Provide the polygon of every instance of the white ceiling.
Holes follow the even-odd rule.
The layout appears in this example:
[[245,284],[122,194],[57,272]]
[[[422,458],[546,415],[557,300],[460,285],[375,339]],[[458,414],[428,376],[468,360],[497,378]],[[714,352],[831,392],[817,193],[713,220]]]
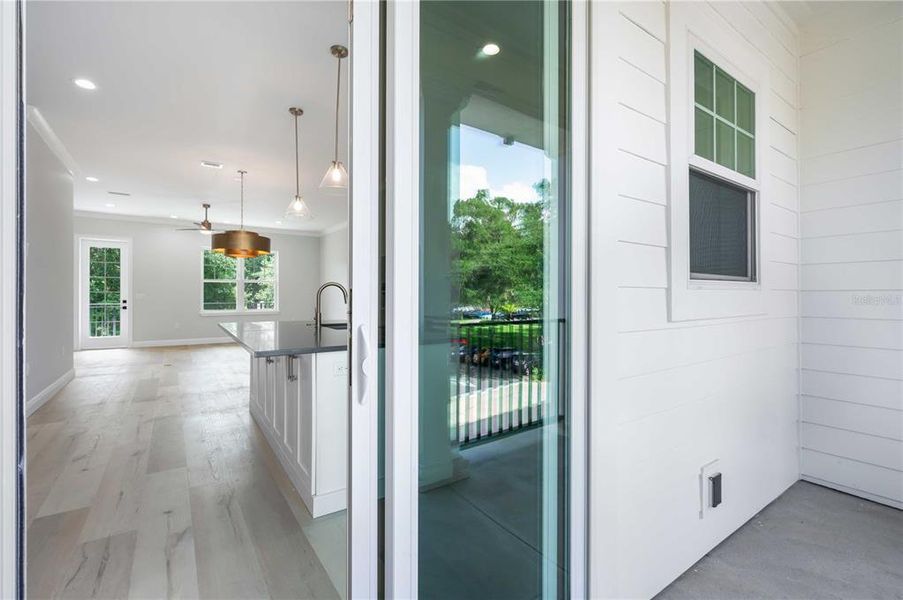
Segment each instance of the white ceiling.
[[[28,104],[39,111],[75,161],[75,209],[124,215],[201,220],[201,202],[210,202],[213,224],[237,223],[239,216],[237,169],[248,170],[245,183],[245,223],[260,227],[323,231],[348,220],[346,194],[320,191],[318,184],[332,157],[336,64],[328,49],[336,42],[348,46],[345,2],[31,2],[27,3],[26,95]],[[294,132],[289,106],[301,106],[301,190],[314,215],[308,221],[289,221],[282,216],[294,193]],[[347,162],[347,78],[343,84],[339,150],[340,160]],[[85,91],[72,85],[75,77],[85,77],[97,83],[97,91]],[[201,160],[222,162],[222,171],[200,167]],[[129,197],[108,195],[109,191],[129,192]],[[101,179],[96,184],[85,181],[86,175]],[[343,61],[343,80],[348,71],[348,61]]]

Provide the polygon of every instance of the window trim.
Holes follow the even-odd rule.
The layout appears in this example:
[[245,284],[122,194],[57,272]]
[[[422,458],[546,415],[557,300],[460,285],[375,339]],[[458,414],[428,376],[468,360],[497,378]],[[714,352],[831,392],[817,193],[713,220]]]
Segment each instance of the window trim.
[[[731,34],[720,17],[709,6],[692,3],[677,3],[672,5],[669,33],[668,65],[672,83],[668,102],[669,230],[668,266],[669,284],[669,320],[674,322],[760,315],[767,313],[766,296],[767,268],[764,259],[768,245],[768,199],[771,185],[765,175],[768,171],[764,158],[769,144],[768,118],[771,89],[769,65],[765,59],[743,39]],[[755,217],[755,280],[696,278],[690,274],[689,213],[689,176],[692,169],[754,192]],[[754,138],[755,177],[749,177],[695,154],[695,81],[694,56],[697,51],[755,94],[756,134]]]
[[[236,279],[216,280],[204,278],[204,262],[205,252],[210,251],[210,247],[202,246],[199,254],[200,260],[199,299],[199,315],[204,316],[257,315],[264,314],[277,314],[281,311],[279,307],[280,295],[280,261],[279,252],[274,250],[271,254],[275,257],[275,273],[272,280],[275,286],[274,299],[274,307],[270,309],[250,309],[244,308],[244,284],[269,280],[259,280],[255,279],[245,280],[244,275],[244,260],[238,258],[236,266]],[[208,282],[236,283],[236,309],[204,309],[204,284]]]

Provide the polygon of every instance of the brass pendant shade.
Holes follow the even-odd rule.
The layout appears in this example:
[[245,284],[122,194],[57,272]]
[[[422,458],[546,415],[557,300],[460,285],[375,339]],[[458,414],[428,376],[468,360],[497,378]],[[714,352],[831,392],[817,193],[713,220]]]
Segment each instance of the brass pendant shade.
[[234,258],[254,258],[261,255],[269,254],[271,246],[269,238],[260,235],[255,232],[241,229],[239,230],[232,230],[212,235],[211,246],[213,251]]
[[211,250],[233,258],[253,258],[263,255],[270,254],[271,243],[269,238],[243,228],[243,183],[245,172],[240,170],[241,186],[241,221],[239,230],[230,230],[212,235]]

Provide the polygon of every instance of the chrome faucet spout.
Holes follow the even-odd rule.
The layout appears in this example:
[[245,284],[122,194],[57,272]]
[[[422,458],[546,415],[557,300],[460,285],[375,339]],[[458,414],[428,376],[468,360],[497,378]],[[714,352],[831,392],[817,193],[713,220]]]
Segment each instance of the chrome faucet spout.
[[343,301],[347,306],[348,300],[348,291],[344,286],[337,282],[329,281],[319,287],[316,294],[314,323],[316,327],[319,328],[322,322],[321,305],[321,297],[323,292],[330,287],[335,287],[339,289],[343,296]]

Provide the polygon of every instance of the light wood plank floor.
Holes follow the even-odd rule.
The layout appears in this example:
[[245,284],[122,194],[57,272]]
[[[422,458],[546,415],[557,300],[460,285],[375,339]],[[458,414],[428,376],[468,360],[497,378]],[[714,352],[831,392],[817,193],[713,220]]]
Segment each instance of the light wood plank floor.
[[345,516],[340,514],[313,521],[248,413],[248,355],[234,345],[76,352],[76,378],[27,420],[27,581],[29,598],[339,598],[344,587]]

